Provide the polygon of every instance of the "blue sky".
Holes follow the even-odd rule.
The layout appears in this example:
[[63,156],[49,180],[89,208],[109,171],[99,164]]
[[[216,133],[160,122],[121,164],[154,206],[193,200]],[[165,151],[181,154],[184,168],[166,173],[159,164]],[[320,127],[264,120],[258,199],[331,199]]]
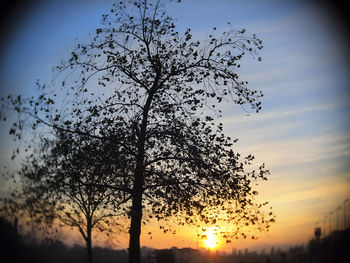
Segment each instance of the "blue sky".
[[[214,26],[224,31],[228,21],[236,28],[246,28],[249,33],[255,33],[263,40],[264,48],[261,53],[263,61],[249,59],[244,62],[239,73],[243,79],[248,80],[250,88],[262,90],[264,94],[262,112],[258,114],[246,114],[239,106],[225,103],[222,122],[228,135],[239,138],[237,148],[241,153],[253,153],[259,162],[264,162],[271,171],[271,179],[259,188],[263,200],[269,200],[275,210],[277,221],[270,233],[262,235],[261,240],[254,243],[242,242],[236,246],[254,246],[278,243],[295,244],[305,242],[311,237],[316,222],[343,203],[350,193],[350,128],[349,115],[350,111],[349,80],[349,40],[338,19],[338,14],[328,6],[316,1],[232,0],[186,0],[180,5],[173,3],[167,6],[171,14],[178,18],[177,24],[180,31],[190,26],[194,35],[201,36]],[[51,68],[59,63],[60,59],[68,57],[76,42],[89,39],[89,32],[93,32],[99,25],[101,14],[110,9],[111,1],[44,1],[24,14],[16,14],[23,17],[15,28],[11,37],[7,38],[5,47],[1,51],[0,72],[1,96],[10,92],[30,94],[34,91],[35,79],[50,81],[52,74]],[[1,129],[1,149],[9,149],[7,131]],[[1,163],[8,163],[8,150],[1,153]],[[144,240],[147,244],[152,245],[151,241]],[[194,246],[189,240],[187,245]]]

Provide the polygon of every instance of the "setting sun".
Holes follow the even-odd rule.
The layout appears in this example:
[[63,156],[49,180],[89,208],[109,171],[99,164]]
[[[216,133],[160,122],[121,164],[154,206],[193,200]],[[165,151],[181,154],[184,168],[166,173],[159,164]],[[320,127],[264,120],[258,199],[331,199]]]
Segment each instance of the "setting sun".
[[215,248],[218,244],[219,242],[217,236],[217,230],[212,228],[208,228],[204,230],[205,234],[204,240],[204,244],[206,248]]

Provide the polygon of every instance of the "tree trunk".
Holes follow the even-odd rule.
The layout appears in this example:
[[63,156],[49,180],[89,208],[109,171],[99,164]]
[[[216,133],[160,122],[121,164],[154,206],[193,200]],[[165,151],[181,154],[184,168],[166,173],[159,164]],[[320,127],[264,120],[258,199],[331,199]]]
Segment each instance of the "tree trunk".
[[141,227],[142,213],[142,189],[143,179],[139,177],[134,179],[136,180],[133,193],[134,194],[132,203],[131,214],[131,223],[129,232],[130,236],[129,245],[129,263],[141,263],[140,242]]
[[140,126],[140,130],[139,137],[137,145],[138,150],[136,160],[136,166],[134,175],[135,179],[132,195],[131,219],[129,234],[129,263],[141,263],[140,242],[141,227],[142,217],[142,201],[144,178],[144,163],[145,147],[146,135],[148,120],[148,116],[154,94],[158,87],[159,76],[158,72],[154,83],[149,93],[148,97],[144,106],[143,113],[142,122]]
[[91,226],[91,222],[88,221],[87,228],[87,237],[86,241],[87,255],[87,263],[93,263],[93,259],[92,244],[92,239],[91,234],[92,230]]

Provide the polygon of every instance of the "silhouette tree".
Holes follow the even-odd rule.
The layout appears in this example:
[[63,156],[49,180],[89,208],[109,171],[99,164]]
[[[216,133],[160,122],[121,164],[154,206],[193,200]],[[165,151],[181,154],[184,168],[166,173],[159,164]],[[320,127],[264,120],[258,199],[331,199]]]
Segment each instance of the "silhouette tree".
[[[67,134],[74,134],[103,142],[108,142],[124,163],[120,178],[124,179],[122,186],[114,190],[117,195],[122,192],[132,201],[128,213],[130,220],[129,262],[140,263],[140,244],[141,224],[143,219],[154,218],[161,220],[176,216],[179,224],[194,224],[199,227],[201,222],[213,225],[225,222],[240,225],[257,225],[260,230],[266,230],[274,220],[271,212],[265,213],[263,207],[268,203],[259,204],[254,198],[258,193],[251,188],[252,180],[261,179],[265,180],[268,173],[264,166],[252,166],[254,157],[250,155],[243,157],[231,149],[235,141],[223,134],[223,124],[214,121],[222,115],[218,105],[224,101],[230,101],[241,106],[247,111],[260,111],[262,93],[248,88],[245,82],[240,80],[237,74],[239,62],[247,53],[260,60],[256,51],[262,48],[262,41],[255,36],[246,36],[244,29],[236,30],[232,28],[220,33],[214,28],[203,42],[194,39],[189,28],[182,34],[175,29],[174,19],[167,15],[160,1],[135,0],[115,3],[109,14],[103,15],[103,22],[90,43],[77,45],[69,60],[63,62],[57,67],[58,75],[51,86],[38,84],[40,95],[26,100],[20,96],[9,96],[2,109],[11,108],[20,114],[10,131],[16,138],[21,138],[23,129],[28,125],[37,131],[43,125]],[[225,238],[240,234],[246,236],[238,226],[232,233],[224,233]]]
[[[92,250],[92,230],[104,232],[109,235],[118,229],[119,210],[128,199],[117,193],[123,193],[113,190],[119,187],[116,183],[118,182],[118,163],[122,158],[115,159],[116,152],[107,144],[103,144],[99,141],[87,137],[59,132],[55,138],[42,137],[37,154],[30,155],[22,165],[20,172],[15,177],[20,179],[21,187],[12,193],[11,199],[3,201],[24,218],[29,215],[30,220],[38,223],[42,222],[50,226],[57,218],[62,225],[73,227],[78,229],[86,244],[87,254],[87,262],[91,263],[93,259]],[[103,185],[107,184],[108,188]]]

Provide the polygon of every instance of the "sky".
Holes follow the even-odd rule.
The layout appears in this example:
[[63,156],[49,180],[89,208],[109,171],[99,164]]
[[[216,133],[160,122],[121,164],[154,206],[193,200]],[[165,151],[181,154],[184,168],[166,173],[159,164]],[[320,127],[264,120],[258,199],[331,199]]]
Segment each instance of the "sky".
[[[253,153],[258,163],[265,163],[271,172],[270,179],[259,186],[259,194],[262,200],[269,201],[277,218],[269,233],[262,233],[257,241],[238,240],[227,246],[221,243],[217,249],[229,251],[234,247],[256,249],[263,247],[304,244],[312,237],[315,225],[324,226],[325,217],[331,214],[331,228],[336,228],[336,208],[343,205],[345,200],[350,197],[350,140],[349,35],[340,9],[324,1],[252,0],[248,1],[234,0],[184,0],[181,4],[173,3],[167,4],[168,13],[177,18],[177,27],[181,32],[190,26],[194,36],[201,36],[216,26],[220,30],[225,30],[228,20],[235,28],[245,28],[248,33],[254,33],[263,40],[264,48],[261,52],[262,62],[247,58],[243,63],[238,75],[249,82],[248,88],[262,90],[264,94],[262,111],[258,114],[246,112],[237,105],[224,104],[222,121],[227,135],[239,139],[235,150],[244,154]],[[89,32],[93,33],[99,26],[101,15],[110,9],[112,1],[107,0],[99,1],[59,1],[49,0],[38,2],[32,6],[20,2],[2,22],[2,44],[0,51],[0,96],[15,93],[29,95],[34,92],[35,80],[50,81],[52,77],[52,68],[69,55],[75,44],[80,41],[89,39]],[[151,225],[143,229],[143,234],[152,229],[155,233],[151,241],[146,234],[142,235],[142,245],[163,248],[175,246],[195,248],[204,244],[197,243],[195,230],[190,228],[179,229],[176,235],[164,235],[157,232],[157,226]],[[1,123],[0,164],[14,165],[9,160],[12,145],[7,135],[6,124]],[[117,245],[122,247],[127,245],[127,236],[120,236]],[[350,205],[347,201],[346,212],[350,211]],[[4,184],[0,191],[6,191]]]

